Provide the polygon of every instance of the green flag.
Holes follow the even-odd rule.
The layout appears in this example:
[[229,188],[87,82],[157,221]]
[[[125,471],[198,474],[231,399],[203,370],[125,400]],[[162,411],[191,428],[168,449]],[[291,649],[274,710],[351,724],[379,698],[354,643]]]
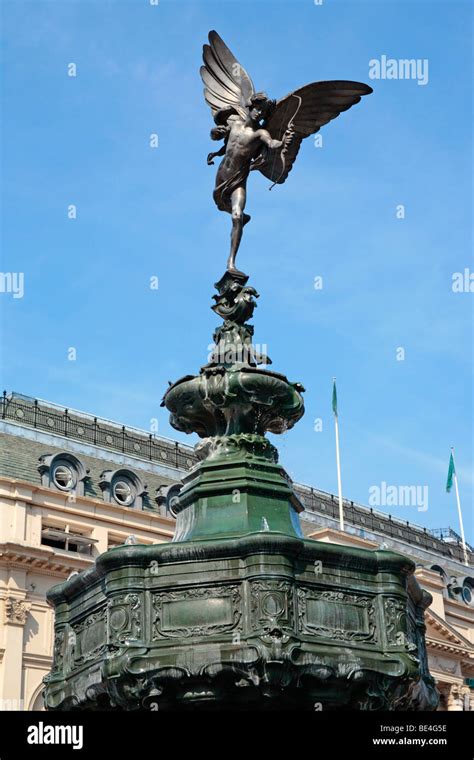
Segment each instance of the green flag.
[[455,469],[454,460],[452,452],[451,452],[446,486],[446,491],[449,493],[451,490],[453,482],[453,477],[455,473]]
[[337,416],[337,398],[336,385],[335,380],[333,380],[333,384],[332,403],[332,408],[335,415]]

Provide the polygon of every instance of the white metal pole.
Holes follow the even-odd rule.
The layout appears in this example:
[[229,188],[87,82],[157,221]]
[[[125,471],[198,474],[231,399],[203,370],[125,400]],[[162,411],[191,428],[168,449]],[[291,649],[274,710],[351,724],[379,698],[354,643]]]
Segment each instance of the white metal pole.
[[462,515],[457,477],[454,456],[454,448],[451,449],[454,465],[454,478],[455,488],[457,503],[461,537],[464,557],[464,561],[465,565],[468,565],[468,561],[464,530]]
[[340,460],[339,439],[338,416],[336,412],[334,416],[335,420],[335,426],[336,448],[337,472],[338,486],[339,508],[339,516],[340,530],[344,532],[344,518],[343,509],[342,492],[341,473]]

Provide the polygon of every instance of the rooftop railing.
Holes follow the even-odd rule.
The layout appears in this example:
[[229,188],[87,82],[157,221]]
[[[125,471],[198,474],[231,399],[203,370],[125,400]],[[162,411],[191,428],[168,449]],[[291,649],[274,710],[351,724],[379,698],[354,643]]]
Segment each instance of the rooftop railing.
[[4,391],[1,401],[1,418],[51,433],[134,456],[154,462],[184,470],[190,469],[197,461],[193,448],[164,437],[135,428],[127,426],[48,402],[18,394]]

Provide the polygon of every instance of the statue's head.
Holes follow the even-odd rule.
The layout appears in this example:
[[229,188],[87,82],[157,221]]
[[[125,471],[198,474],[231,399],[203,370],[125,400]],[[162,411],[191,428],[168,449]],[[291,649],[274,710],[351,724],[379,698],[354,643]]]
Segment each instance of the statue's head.
[[263,92],[258,92],[251,96],[248,106],[250,118],[255,121],[259,122],[268,118],[275,107],[275,101],[271,99]]

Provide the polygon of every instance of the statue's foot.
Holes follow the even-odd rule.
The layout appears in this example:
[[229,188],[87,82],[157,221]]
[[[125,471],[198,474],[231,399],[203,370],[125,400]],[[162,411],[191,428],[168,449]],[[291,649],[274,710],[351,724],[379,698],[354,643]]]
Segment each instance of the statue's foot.
[[247,278],[248,280],[248,275],[247,275],[236,267],[234,262],[229,261],[227,265],[226,272],[237,277],[238,279]]
[[251,220],[251,216],[248,214],[244,213],[243,216],[243,226],[244,226]]
[[219,281],[214,285],[221,295],[228,290],[229,287],[233,285],[236,281],[242,286],[246,284],[249,278],[245,273],[237,269],[234,262],[228,261],[226,271]]

